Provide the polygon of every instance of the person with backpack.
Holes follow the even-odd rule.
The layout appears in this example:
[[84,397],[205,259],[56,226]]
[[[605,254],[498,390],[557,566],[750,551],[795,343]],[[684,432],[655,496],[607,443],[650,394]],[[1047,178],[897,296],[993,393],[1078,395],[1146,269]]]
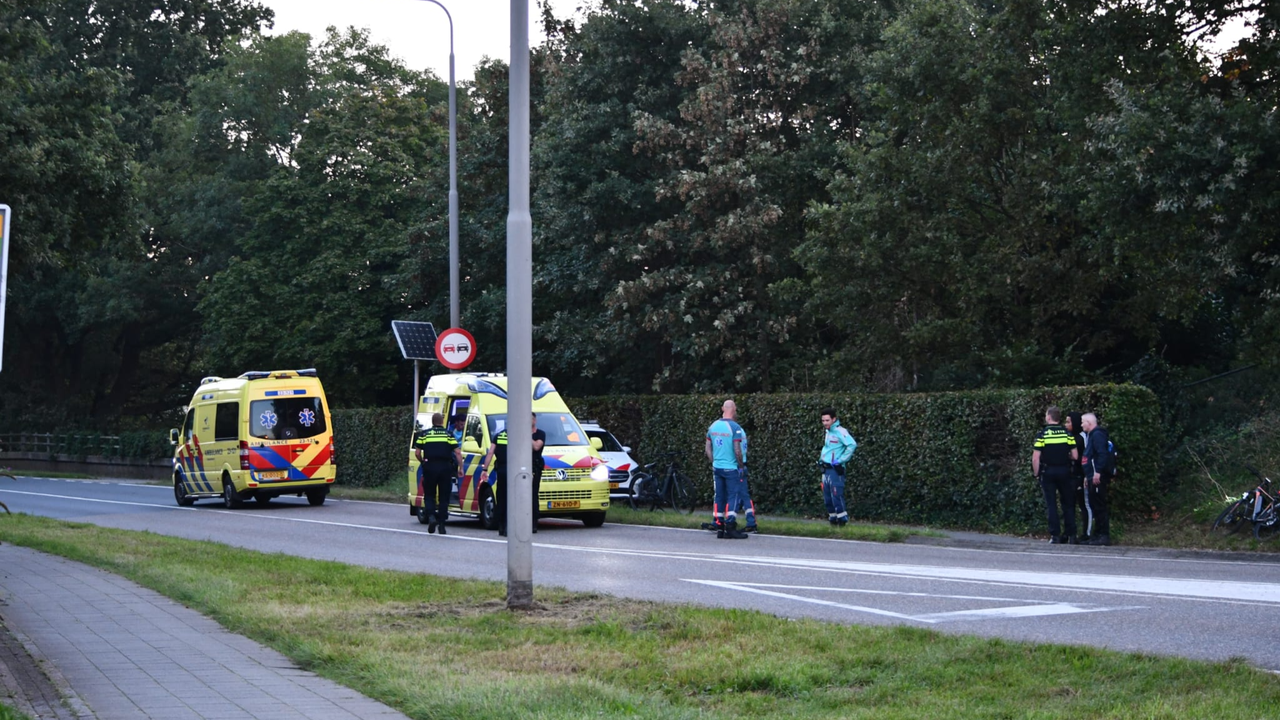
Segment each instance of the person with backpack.
[[1084,472],[1088,502],[1095,519],[1094,532],[1088,544],[1096,546],[1108,546],[1112,544],[1109,535],[1109,516],[1108,495],[1109,485],[1115,473],[1115,454],[1107,430],[1099,426],[1097,416],[1092,413],[1087,413],[1082,416],[1082,428],[1086,434],[1086,452],[1082,462]]

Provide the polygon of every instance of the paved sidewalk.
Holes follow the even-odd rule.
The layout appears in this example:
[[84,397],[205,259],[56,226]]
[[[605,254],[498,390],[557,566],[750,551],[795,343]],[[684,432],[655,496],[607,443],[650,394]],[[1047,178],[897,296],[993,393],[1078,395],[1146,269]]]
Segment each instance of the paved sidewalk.
[[33,653],[54,685],[69,698],[57,717],[94,718],[101,720],[181,720],[201,718],[212,720],[371,720],[408,719],[402,714],[342,686],[302,670],[277,652],[227,631],[209,618],[125,579],[85,565],[7,543],[0,546],[0,621]]

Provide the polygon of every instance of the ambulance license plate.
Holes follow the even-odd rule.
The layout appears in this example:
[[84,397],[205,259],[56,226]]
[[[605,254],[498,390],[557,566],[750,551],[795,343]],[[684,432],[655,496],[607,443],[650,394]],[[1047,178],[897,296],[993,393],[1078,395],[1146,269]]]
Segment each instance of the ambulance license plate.
[[280,471],[267,471],[258,473],[258,478],[261,480],[270,480],[285,479],[287,476],[287,471],[282,470]]
[[620,484],[620,482],[610,482],[610,489],[615,489],[619,488]]
[[561,501],[550,501],[550,509],[572,509],[580,507],[580,501],[576,500],[565,500]]

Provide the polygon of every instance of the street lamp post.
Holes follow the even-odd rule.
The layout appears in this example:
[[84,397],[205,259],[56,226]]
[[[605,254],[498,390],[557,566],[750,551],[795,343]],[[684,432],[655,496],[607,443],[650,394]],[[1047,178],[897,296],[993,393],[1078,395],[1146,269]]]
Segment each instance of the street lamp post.
[[455,74],[454,37],[452,18],[447,8],[437,0],[424,0],[440,7],[446,14],[449,22],[450,38],[449,77],[449,172],[450,178],[449,201],[449,265],[450,287],[450,328],[460,328],[459,292],[458,223],[458,197],[456,179],[456,89]]

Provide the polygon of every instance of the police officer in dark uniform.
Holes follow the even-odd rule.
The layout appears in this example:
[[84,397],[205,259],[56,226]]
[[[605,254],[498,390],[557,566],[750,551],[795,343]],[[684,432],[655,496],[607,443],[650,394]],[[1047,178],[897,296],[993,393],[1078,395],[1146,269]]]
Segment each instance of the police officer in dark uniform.
[[428,533],[435,533],[438,527],[440,534],[446,534],[445,522],[448,517],[448,509],[454,477],[461,472],[462,462],[459,445],[452,434],[444,427],[444,417],[440,412],[432,415],[433,426],[421,434],[415,442],[415,454],[420,463],[419,478],[423,500],[418,512],[419,521],[428,524]]
[[[1056,406],[1049,406],[1044,417],[1045,426],[1035,438],[1032,459],[1033,473],[1039,481],[1046,502],[1048,522],[1051,535],[1050,542],[1055,544],[1068,543],[1077,544],[1075,517],[1075,496],[1072,475],[1072,464],[1078,460],[1075,439],[1061,424],[1063,412]],[[1057,498],[1061,499],[1066,535],[1061,534]]]
[[491,459],[494,464],[491,471],[487,469],[482,471],[481,482],[486,482],[489,477],[493,478],[492,484],[495,506],[495,514],[498,521],[499,535],[503,537],[507,536],[507,515],[506,490],[508,437],[505,427],[494,439],[481,466],[488,469]]

